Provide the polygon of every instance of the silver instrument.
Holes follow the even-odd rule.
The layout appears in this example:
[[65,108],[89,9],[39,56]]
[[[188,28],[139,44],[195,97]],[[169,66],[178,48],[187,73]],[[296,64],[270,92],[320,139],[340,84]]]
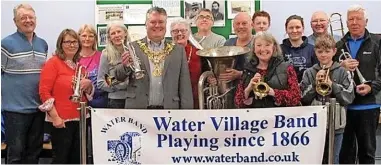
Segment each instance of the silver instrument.
[[126,45],[122,41],[123,46],[125,50],[125,51],[129,51],[131,57],[133,62],[133,64],[129,66],[134,73],[134,77],[137,79],[140,79],[144,77],[145,71],[141,69],[140,64],[141,64],[140,60],[137,56],[135,50],[129,41],[128,41]]
[[216,86],[206,86],[205,83],[206,79],[211,76],[215,77],[218,80],[219,75],[226,72],[226,69],[233,68],[235,65],[237,56],[247,54],[250,50],[250,48],[237,46],[223,46],[218,48],[206,49],[197,51],[198,56],[206,58],[211,69],[211,71],[206,71],[202,73],[199,79],[198,86],[199,109],[227,109],[227,103],[226,105],[227,100],[226,95],[234,89],[234,87],[230,81],[218,81]]
[[197,41],[192,34],[190,34],[188,39],[193,46],[200,50],[203,50],[204,49],[200,43],[206,38],[204,35],[200,41]]
[[[342,20],[342,15],[339,13],[332,13],[330,16],[329,24],[330,28],[331,35],[333,36],[335,31],[340,31],[341,33],[341,37],[344,37],[345,33],[344,32],[344,26]],[[338,24],[339,22],[340,26],[339,28],[333,28],[334,24]]]
[[[371,82],[369,81],[368,81],[364,78],[362,74],[359,70],[357,66],[355,69],[355,73],[356,72],[358,77],[361,84],[367,84]],[[341,62],[347,59],[352,59],[351,55],[347,52],[344,51],[344,49],[341,49],[342,52],[340,56],[339,57],[339,61]]]
[[73,102],[77,103],[80,102],[80,101],[82,97],[82,93],[83,93],[81,89],[80,88],[80,81],[85,78],[87,77],[87,73],[84,71],[81,70],[85,69],[84,67],[77,64],[76,70],[72,82],[73,91],[74,91],[73,95],[71,95],[69,99]]

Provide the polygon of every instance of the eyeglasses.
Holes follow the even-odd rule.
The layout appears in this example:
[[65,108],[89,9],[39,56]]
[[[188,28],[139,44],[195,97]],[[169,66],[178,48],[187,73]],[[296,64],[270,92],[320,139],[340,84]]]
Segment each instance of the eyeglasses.
[[189,31],[187,30],[189,29],[176,29],[171,31],[173,32],[171,33],[178,34],[180,31],[183,35],[184,34]]
[[29,20],[27,19],[32,20],[33,20],[36,18],[33,16],[23,16],[19,19],[22,21],[24,21],[22,22]]
[[87,38],[92,39],[96,37],[93,35],[82,35],[79,37],[86,39]]
[[73,45],[74,46],[78,46],[79,42],[78,44],[78,41],[63,41],[62,43],[67,46]]
[[212,20],[212,17],[208,15],[207,16],[201,15],[198,17],[198,19],[203,20],[204,19],[208,20]]
[[319,19],[321,20],[316,20],[310,21],[313,23],[311,24],[316,24],[320,22],[322,23],[326,23],[328,21],[324,19]]

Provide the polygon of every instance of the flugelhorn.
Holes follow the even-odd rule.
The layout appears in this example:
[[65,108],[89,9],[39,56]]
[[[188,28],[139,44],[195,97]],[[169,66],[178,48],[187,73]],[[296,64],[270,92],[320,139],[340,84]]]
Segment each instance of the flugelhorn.
[[73,102],[77,103],[81,100],[83,92],[80,88],[80,81],[85,78],[87,77],[87,72],[86,72],[84,67],[78,64],[77,64],[74,77],[73,78],[72,83],[72,87],[74,92],[73,95],[71,95],[69,99]]
[[[328,82],[330,69],[328,68],[323,77],[322,76],[323,80],[324,81],[321,81],[317,82],[316,89],[316,91],[319,95],[324,96],[325,96],[329,95],[332,91],[332,87]],[[325,70],[326,69],[326,65],[323,65],[322,70]]]
[[267,96],[269,92],[270,88],[268,84],[264,82],[262,78],[261,78],[258,83],[254,85],[253,90],[254,94],[260,99],[261,99]]
[[141,69],[140,64],[140,60],[137,56],[135,50],[129,41],[128,40],[126,46],[123,41],[122,43],[125,51],[129,51],[131,58],[132,58],[133,64],[129,66],[133,72],[136,79],[140,79],[144,77],[145,71]]
[[[367,81],[363,76],[359,70],[357,66],[355,69],[355,73],[356,72],[358,77],[361,84],[367,84],[371,82],[369,81]],[[339,57],[339,61],[341,62],[347,59],[352,59],[351,55],[347,52],[344,51],[344,49],[341,49],[342,53]]]

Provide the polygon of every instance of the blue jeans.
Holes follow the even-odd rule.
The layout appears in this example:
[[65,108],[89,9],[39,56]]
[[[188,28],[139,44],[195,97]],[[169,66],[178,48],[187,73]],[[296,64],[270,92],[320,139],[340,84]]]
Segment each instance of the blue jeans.
[[[343,133],[335,133],[334,140],[334,164],[339,164],[339,159],[342,143],[343,137]],[[325,148],[323,158],[323,164],[328,164],[328,150],[329,138],[328,131],[326,135]]]
[[45,113],[41,112],[38,112],[30,114],[26,114],[10,112],[4,112],[5,118],[5,124],[7,151],[7,164],[38,164],[40,154],[42,150],[43,144],[43,135],[44,133],[43,128],[45,116]]

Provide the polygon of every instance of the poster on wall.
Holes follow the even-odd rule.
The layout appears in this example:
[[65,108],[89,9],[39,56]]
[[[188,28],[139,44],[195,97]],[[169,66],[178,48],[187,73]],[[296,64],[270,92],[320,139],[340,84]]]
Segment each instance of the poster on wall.
[[254,14],[255,8],[255,2],[252,0],[251,1],[245,0],[227,0],[228,18],[233,20],[237,13],[242,12],[248,12],[250,16]]
[[141,39],[145,37],[146,37],[146,26],[128,26],[128,31],[131,42]]
[[180,0],[152,0],[152,6],[156,6],[164,8],[166,10],[167,14],[169,17],[176,16],[181,16],[180,5]]
[[127,4],[129,5],[125,5],[124,18],[125,16],[124,23],[127,24],[145,24],[146,16],[146,12],[153,6],[150,4]]
[[97,13],[95,18],[96,24],[106,24],[113,21],[123,21],[124,19],[124,5],[96,5],[96,13]]
[[106,32],[107,27],[105,26],[101,27],[98,27],[97,31],[98,35],[97,33],[98,37],[98,47],[105,47],[107,43],[107,30]]
[[195,21],[197,15],[202,8],[204,8],[203,1],[204,0],[184,0],[184,18],[190,21],[191,22],[191,26],[196,26]]
[[225,1],[223,0],[213,1],[207,0],[209,1],[205,1],[205,8],[209,9],[213,12],[212,13],[214,20],[214,25],[212,26],[219,27],[224,27],[225,25]]

